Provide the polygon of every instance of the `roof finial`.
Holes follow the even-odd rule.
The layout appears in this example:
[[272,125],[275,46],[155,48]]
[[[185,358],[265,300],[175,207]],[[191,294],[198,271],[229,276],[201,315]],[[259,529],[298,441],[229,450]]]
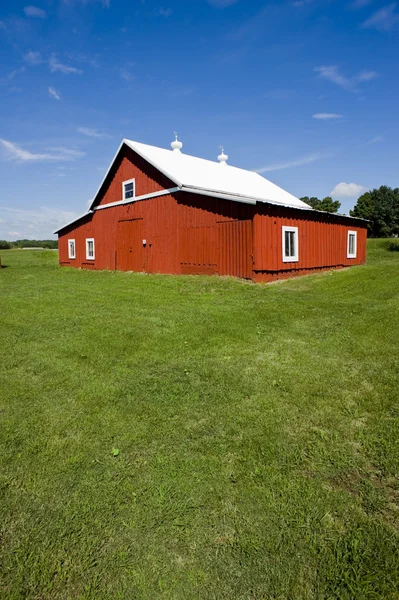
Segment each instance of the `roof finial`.
[[174,132],[175,138],[175,142],[174,140],[171,144],[171,146],[174,152],[180,153],[181,149],[183,146],[182,142],[178,141],[178,135],[176,131]]
[[224,152],[224,147],[220,145],[221,153],[218,157],[218,159],[221,165],[227,166],[228,155],[225,155]]

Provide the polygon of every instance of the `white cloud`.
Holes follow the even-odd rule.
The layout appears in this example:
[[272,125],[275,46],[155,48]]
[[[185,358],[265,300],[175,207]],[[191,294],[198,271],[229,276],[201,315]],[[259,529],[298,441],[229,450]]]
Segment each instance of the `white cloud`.
[[393,3],[382,8],[371,15],[362,25],[363,28],[373,28],[379,31],[384,32],[391,31],[397,28],[399,24],[399,13],[396,12],[397,4]]
[[41,52],[35,52],[31,50],[24,54],[24,60],[28,63],[32,65],[38,65],[44,62],[41,56]]
[[341,119],[343,115],[334,113],[319,113],[312,115],[312,118],[319,120],[334,120]]
[[55,230],[67,223],[75,219],[80,215],[74,212],[45,207],[41,207],[30,209],[21,209],[11,208],[7,206],[0,206],[1,214],[6,218],[2,220],[3,226],[0,225],[0,239],[20,238],[27,239],[48,239],[52,237]]
[[25,15],[29,17],[35,17],[39,18],[44,19],[48,16],[45,10],[34,6],[25,6],[24,9]]
[[23,149],[18,145],[10,141],[0,138],[0,145],[3,149],[5,158],[9,160],[23,162],[57,161],[69,161],[78,159],[86,154],[83,152],[61,147],[57,148],[52,148],[43,153],[34,153],[28,150]]
[[385,139],[381,136],[375,136],[375,137],[369,140],[365,145],[371,145],[373,144],[382,142]]
[[174,11],[170,8],[165,8],[161,7],[155,10],[155,15],[167,18],[171,16],[173,12]]
[[125,68],[121,68],[119,72],[120,72],[120,77],[126,81],[132,81],[136,78],[135,77],[129,70]]
[[353,183],[348,183],[342,182],[337,184],[329,194],[333,197],[339,198],[354,197],[358,197],[368,189],[361,185]]
[[60,93],[56,91],[54,87],[49,87],[48,90],[49,95],[55,99],[58,100],[62,99],[61,98]]
[[86,136],[101,139],[110,139],[111,136],[105,133],[98,131],[97,129],[84,127],[80,127],[76,130],[80,133]]
[[52,54],[49,60],[49,67],[51,72],[57,72],[57,71],[61,72],[65,74],[81,74],[84,72],[80,69],[79,69],[60,63],[55,54]]
[[315,72],[319,73],[319,76],[337,85],[346,90],[356,92],[359,83],[370,81],[380,75],[374,71],[362,71],[352,77],[348,77],[341,74],[338,67],[334,65],[330,66],[322,66],[313,68]]
[[260,174],[262,173],[291,168],[302,166],[313,163],[324,158],[328,158],[330,155],[317,153],[308,155],[294,160],[280,163],[273,163],[257,169],[255,169],[255,172]]
[[232,5],[238,2],[240,0],[208,0],[208,3],[218,8],[224,8]]

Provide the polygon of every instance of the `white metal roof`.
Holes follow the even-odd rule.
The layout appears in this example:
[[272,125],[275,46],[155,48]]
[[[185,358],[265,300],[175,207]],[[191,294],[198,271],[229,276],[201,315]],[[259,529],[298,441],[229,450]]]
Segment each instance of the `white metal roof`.
[[308,205],[255,172],[188,155],[181,152],[156,147],[125,139],[125,143],[156,168],[167,176],[181,188],[192,188],[198,191],[202,190],[235,197],[238,201],[252,200],[298,208],[312,209]]
[[124,144],[136,152],[145,160],[169,178],[180,189],[175,191],[186,191],[253,204],[259,201],[279,205],[301,209],[314,210],[310,206],[258,174],[254,172],[231,166],[227,164],[191,156],[180,152],[148,145],[130,140],[123,139],[95,195],[91,205],[87,213],[58,229],[56,233],[69,226],[96,210],[96,201],[110,171]]

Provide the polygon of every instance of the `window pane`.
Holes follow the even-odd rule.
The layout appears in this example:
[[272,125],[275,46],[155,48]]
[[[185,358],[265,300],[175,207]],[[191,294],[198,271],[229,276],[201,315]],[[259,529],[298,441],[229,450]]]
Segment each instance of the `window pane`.
[[132,198],[134,195],[134,182],[132,182],[130,183],[124,184],[124,197],[125,199]]
[[293,232],[289,232],[290,238],[290,256],[293,257],[295,256],[295,233]]
[[285,231],[285,256],[288,257],[290,256],[290,232]]
[[93,256],[93,243],[92,241],[88,241],[87,244],[88,256]]
[[349,254],[355,254],[355,236],[354,234],[350,234],[349,237]]

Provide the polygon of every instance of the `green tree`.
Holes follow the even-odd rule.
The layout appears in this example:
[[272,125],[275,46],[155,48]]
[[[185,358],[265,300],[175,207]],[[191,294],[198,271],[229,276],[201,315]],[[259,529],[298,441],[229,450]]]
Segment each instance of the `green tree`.
[[322,199],[322,200],[316,197],[308,197],[306,196],[301,198],[302,201],[310,205],[313,209],[327,212],[332,213],[337,213],[341,205],[340,201],[335,201],[329,196]]
[[368,229],[370,237],[390,237],[399,235],[399,188],[393,189],[387,186],[381,186],[380,188],[369,191],[360,196],[353,210],[350,211],[350,216],[362,218],[369,220]]

